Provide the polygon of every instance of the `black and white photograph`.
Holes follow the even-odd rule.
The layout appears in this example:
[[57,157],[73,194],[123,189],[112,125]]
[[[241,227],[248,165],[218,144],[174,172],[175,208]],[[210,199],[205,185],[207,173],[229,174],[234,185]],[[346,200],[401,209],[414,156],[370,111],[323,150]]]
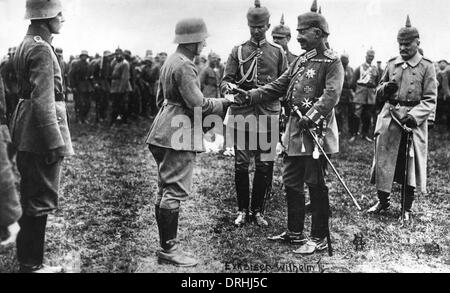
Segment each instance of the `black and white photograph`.
[[450,273],[450,11],[445,0],[0,0],[0,274],[70,273],[177,274],[172,288],[253,289],[273,287],[271,274],[372,273]]

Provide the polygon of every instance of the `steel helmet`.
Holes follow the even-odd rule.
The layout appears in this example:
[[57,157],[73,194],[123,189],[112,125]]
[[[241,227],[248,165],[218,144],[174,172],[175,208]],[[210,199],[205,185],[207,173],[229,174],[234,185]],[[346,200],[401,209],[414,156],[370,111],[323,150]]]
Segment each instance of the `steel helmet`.
[[198,43],[203,41],[209,36],[206,25],[203,19],[199,18],[189,18],[181,20],[176,24],[175,35],[174,43],[181,44]]
[[44,19],[50,19],[55,17],[62,12],[62,4],[60,0],[26,0],[26,10],[25,19],[35,20]]

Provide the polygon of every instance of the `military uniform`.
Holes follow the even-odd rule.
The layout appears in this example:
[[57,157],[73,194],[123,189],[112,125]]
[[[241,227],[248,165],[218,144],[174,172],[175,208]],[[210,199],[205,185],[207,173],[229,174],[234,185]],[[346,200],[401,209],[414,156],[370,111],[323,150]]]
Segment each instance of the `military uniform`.
[[116,59],[111,62],[112,69],[111,82],[112,111],[111,118],[111,124],[113,124],[117,119],[120,114],[122,117],[122,121],[127,123],[128,115],[128,110],[129,94],[132,90],[130,79],[130,64],[124,59],[120,61]]
[[[258,89],[250,91],[249,96],[250,104],[256,104],[266,101],[275,100],[281,95],[291,105],[297,106],[304,116],[301,120],[296,114],[291,114],[283,140],[285,152],[283,163],[283,181],[286,191],[288,214],[287,232],[268,239],[287,241],[293,243],[304,244],[294,253],[307,254],[323,249],[328,233],[328,189],[325,182],[326,159],[321,155],[317,161],[313,157],[315,145],[311,136],[300,126],[300,122],[305,121],[314,125],[321,144],[326,154],[336,154],[339,150],[338,132],[334,109],[338,102],[341,94],[344,80],[344,71],[341,61],[336,54],[327,48],[325,42],[329,32],[327,23],[324,17],[317,13],[316,1],[309,12],[298,16],[298,30],[302,31],[311,27],[318,28],[323,32],[322,42],[315,48],[301,55],[282,76],[275,81]],[[307,241],[303,234],[305,215],[304,183],[308,184],[312,213],[311,241]]]
[[[368,211],[378,213],[383,210],[389,208],[389,199],[393,182],[397,182],[403,185],[405,178],[407,183],[403,190],[406,198],[402,198],[402,219],[409,220],[413,202],[415,189],[426,193],[428,142],[428,120],[436,105],[437,90],[436,73],[432,62],[424,57],[417,51],[409,60],[405,60],[400,56],[393,58],[388,62],[380,83],[377,89],[377,98],[386,103],[378,116],[375,132],[376,142],[376,147],[372,172],[372,183],[377,185],[379,203]],[[399,31],[398,42],[410,43],[419,39],[418,29],[412,27],[408,16],[406,26]],[[406,150],[407,142],[407,135],[398,124],[398,122],[412,129],[412,143],[409,150]],[[406,170],[406,162],[408,162],[408,169]]]
[[17,180],[13,170],[13,154],[11,151],[11,143],[10,134],[7,126],[6,125],[6,105],[2,79],[0,76],[0,237],[1,239],[1,234],[6,228],[20,219],[22,212],[19,200],[19,196],[15,184]]
[[353,112],[352,105],[354,97],[353,88],[353,69],[349,66],[344,67],[344,81],[342,93],[337,107],[336,108],[336,115],[338,126],[339,132],[347,133],[345,132],[352,126]]
[[376,96],[376,89],[379,79],[377,67],[366,63],[364,63],[355,69],[353,80],[353,88],[355,89],[355,93],[353,102],[354,106],[354,122],[352,126],[351,133],[352,137],[358,135],[360,123],[362,122],[362,128],[361,133],[363,137],[372,137],[369,133],[372,123],[372,119],[375,114]]
[[221,73],[220,73],[218,68],[212,68],[211,66],[207,66],[201,71],[200,75],[200,79],[201,89],[204,96],[210,98],[216,98],[220,97],[220,92],[219,85],[222,78]]
[[448,130],[450,130],[450,66],[447,66],[444,70],[437,72],[437,78],[439,85],[438,89],[438,93],[436,113],[436,122],[439,123],[443,122],[445,119],[445,123]]
[[77,118],[80,122],[85,123],[88,117],[89,112],[91,104],[91,97],[93,93],[94,89],[92,83],[90,66],[87,60],[81,59],[73,63],[71,70],[70,75],[71,86],[74,91],[75,107]]
[[13,60],[15,53],[15,48],[11,48],[8,61],[2,65],[1,72],[4,84],[5,97],[6,103],[6,111],[8,124],[14,111],[17,105],[19,98],[18,94],[17,77],[14,67]]
[[[21,230],[17,239],[17,249],[18,259],[21,265],[21,271],[25,266],[25,271],[41,268],[43,260],[45,236],[45,229],[48,215],[57,209],[61,170],[63,158],[74,154],[67,122],[66,106],[64,99],[61,68],[57,57],[51,44],[51,33],[46,23],[40,24],[32,23],[29,27],[27,34],[17,50],[14,60],[14,64],[18,77],[18,84],[20,99],[13,116],[11,126],[12,142],[18,152],[17,163],[21,178],[20,186],[23,215],[20,221]],[[52,5],[55,1],[47,2],[43,5]]]
[[184,255],[178,248],[176,243],[179,215],[181,202],[186,200],[191,192],[193,171],[197,152],[204,152],[202,126],[202,116],[214,114],[223,116],[228,103],[225,99],[206,99],[201,93],[197,70],[193,61],[195,54],[186,44],[196,44],[200,47],[208,35],[206,25],[202,19],[185,19],[177,22],[175,43],[179,44],[176,52],[169,57],[162,67],[157,96],[157,103],[160,108],[159,112],[150,128],[146,142],[157,164],[158,174],[158,192],[156,197],[155,212],[162,250],[158,252],[158,261],[179,266],[195,266],[198,261]]
[[151,63],[147,63],[143,66],[141,75],[142,83],[143,83],[142,87],[143,103],[142,112],[144,116],[156,114],[157,110],[156,103],[157,82],[159,79],[159,65]]
[[[254,214],[263,211],[264,200],[267,192],[270,192],[272,181],[274,156],[261,160],[261,154],[267,152],[258,147],[255,151],[249,148],[251,134],[256,132],[258,141],[261,134],[266,134],[270,139],[272,131],[278,132],[278,122],[281,106],[279,100],[274,100],[252,106],[231,106],[228,115],[235,117],[240,114],[245,118],[249,116],[256,117],[256,125],[247,125],[231,124],[227,125],[233,134],[235,140],[243,132],[246,138],[243,143],[235,143],[235,175],[239,212],[249,211],[249,168],[251,156],[255,156],[256,170],[253,185],[251,210]],[[244,90],[250,90],[267,84],[277,79],[287,68],[287,61],[283,50],[280,46],[272,44],[264,39],[258,43],[250,40],[238,46],[234,47],[228,59],[222,84],[223,92],[229,83],[237,85]],[[269,117],[266,125],[259,121],[261,116]],[[276,121],[275,125],[276,129],[272,129],[272,120]],[[268,151],[273,153],[272,148]],[[227,139],[229,143],[232,139]]]
[[111,69],[109,56],[104,56],[97,59],[91,62],[91,68],[94,87],[94,98],[96,106],[96,119],[97,121],[106,119],[110,97],[110,87]]

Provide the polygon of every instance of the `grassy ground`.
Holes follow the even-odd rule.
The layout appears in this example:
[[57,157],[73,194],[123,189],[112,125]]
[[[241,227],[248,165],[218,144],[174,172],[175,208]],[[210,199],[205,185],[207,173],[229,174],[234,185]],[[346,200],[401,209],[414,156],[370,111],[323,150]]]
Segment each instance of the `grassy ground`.
[[[274,195],[267,205],[268,228],[260,228],[252,224],[238,229],[232,226],[236,211],[236,204],[234,188],[233,159],[219,155],[203,154],[198,156],[194,179],[194,190],[190,199],[183,205],[179,233],[181,242],[187,251],[198,257],[200,262],[196,268],[184,269],[158,265],[155,256],[158,246],[157,230],[154,218],[153,200],[155,195],[157,175],[154,162],[144,143],[150,122],[143,120],[112,129],[102,126],[72,124],[72,134],[77,155],[66,160],[61,193],[60,209],[50,220],[46,253],[49,264],[62,264],[67,272],[254,272],[258,271],[281,272],[309,271],[346,272],[450,272],[449,236],[450,152],[450,135],[439,128],[430,133],[429,183],[427,195],[421,195],[416,202],[414,224],[409,227],[400,227],[397,219],[400,210],[398,186],[393,196],[394,208],[385,216],[370,216],[356,210],[333,175],[328,176],[333,217],[330,226],[335,256],[329,257],[326,253],[303,257],[292,254],[296,246],[268,243],[266,236],[281,232],[285,228],[286,216],[285,200],[281,184],[281,163],[277,161],[275,173]],[[368,181],[374,145],[360,141],[349,146],[343,139],[340,154],[332,159],[365,210],[375,202],[375,191]],[[13,249],[0,251],[0,272],[11,272],[17,269]],[[355,233],[362,233],[366,243],[363,251],[357,251],[353,242]],[[310,228],[309,216],[305,227]]]

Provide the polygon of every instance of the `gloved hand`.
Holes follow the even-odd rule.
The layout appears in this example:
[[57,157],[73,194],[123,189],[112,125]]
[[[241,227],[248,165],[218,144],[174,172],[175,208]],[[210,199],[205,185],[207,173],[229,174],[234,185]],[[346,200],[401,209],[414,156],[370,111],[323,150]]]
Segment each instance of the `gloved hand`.
[[237,92],[237,94],[234,98],[235,104],[241,105],[245,105],[250,104],[250,97],[249,92],[242,90],[239,89]]
[[308,130],[309,129],[313,128],[315,125],[315,123],[309,118],[305,116],[304,116],[300,119],[299,124],[300,129]]
[[396,82],[390,81],[385,85],[384,90],[385,96],[388,97],[394,94],[398,91],[399,87]]
[[409,114],[408,113],[405,117],[400,120],[400,122],[404,125],[405,125],[410,128],[416,128],[418,126],[416,121],[414,117]]

